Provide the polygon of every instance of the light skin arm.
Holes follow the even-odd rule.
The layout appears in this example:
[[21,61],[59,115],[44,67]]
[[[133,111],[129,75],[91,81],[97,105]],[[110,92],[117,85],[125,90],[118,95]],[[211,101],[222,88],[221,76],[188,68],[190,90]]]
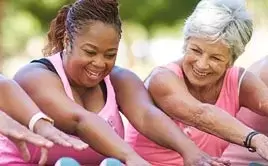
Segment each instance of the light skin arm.
[[176,119],[178,119],[189,125],[193,126],[201,130],[217,136],[235,144],[242,145],[246,137],[252,130],[233,117],[223,110],[216,106],[210,104],[202,103],[193,97],[189,92],[183,80],[178,78],[173,72],[167,69],[162,68],[152,73],[149,85],[149,91],[157,105],[165,112],[170,116]]
[[55,122],[56,127],[60,129],[69,134],[73,134],[78,136],[87,143],[94,149],[98,152],[102,154],[107,156],[111,156],[119,159],[124,162],[128,160],[133,157],[137,157],[137,154],[131,149],[129,145],[124,142],[112,129],[105,121],[96,114],[88,111],[82,107],[71,100],[66,94],[59,78],[56,74],[48,70],[41,64],[30,64],[21,70],[16,74],[15,79],[41,109],[45,113],[52,118]]
[[256,113],[261,115],[268,116],[268,89],[266,85],[265,84],[261,79],[265,80],[264,81],[267,80],[266,76],[262,74],[261,76],[262,78],[259,77],[248,71],[247,70],[243,78],[240,89],[240,105],[244,107],[248,108]]
[[149,94],[142,81],[132,72],[128,70],[117,67],[115,67],[111,73],[111,81],[115,90],[118,104],[119,104],[121,111],[135,128],[142,134],[151,140],[164,147],[175,150],[184,157],[184,165],[195,165],[198,161],[199,163],[203,162],[207,164],[216,165],[223,163],[228,165],[228,161],[218,160],[210,158],[205,154],[199,150],[197,146],[187,137],[184,134],[170,118],[163,112],[155,106]]
[[[267,71],[266,69],[265,71],[266,65],[258,72],[260,73],[260,77],[257,76],[252,73],[247,71],[244,76],[241,84],[240,91],[240,102],[241,106],[248,108],[258,114],[261,115],[268,117],[268,89],[264,82],[263,83],[264,80],[267,84]],[[252,138],[252,147],[256,148],[257,153],[262,157],[267,160],[268,160],[268,139],[265,135],[261,134],[258,134]]]

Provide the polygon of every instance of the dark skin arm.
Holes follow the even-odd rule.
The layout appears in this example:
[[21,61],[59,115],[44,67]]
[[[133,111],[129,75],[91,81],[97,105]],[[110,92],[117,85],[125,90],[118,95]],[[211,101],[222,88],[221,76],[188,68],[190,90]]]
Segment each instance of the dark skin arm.
[[[195,150],[197,148],[193,142],[185,136],[173,121],[165,114],[161,111],[154,105],[152,100],[142,82],[135,74],[128,70],[117,67],[115,67],[111,74],[111,81],[115,90],[117,98],[117,101],[120,106],[122,112],[134,127],[144,135],[150,139],[167,148],[172,149],[182,154],[186,153],[191,148]],[[182,145],[181,142],[185,142]]]
[[118,104],[120,105],[121,111],[135,128],[142,134],[151,140],[164,147],[175,150],[184,157],[185,163],[191,165],[198,161],[202,160],[209,163],[213,165],[217,165],[219,161],[219,163],[227,163],[229,162],[219,160],[217,162],[210,158],[200,151],[196,145],[187,137],[184,134],[170,118],[163,112],[155,106],[148,92],[143,83],[135,74],[128,70],[117,67],[115,67],[111,73],[111,81],[115,90]]
[[217,136],[226,140],[237,144],[242,145],[248,133],[249,133],[253,130],[244,125],[236,119],[223,110],[216,106],[210,104],[202,103],[193,97],[189,92],[183,79],[179,79],[176,74],[169,70],[164,68],[162,68],[157,70],[152,74],[149,85],[149,91],[157,105],[165,112],[170,116],[176,119],[178,119],[189,125],[193,126],[201,130]]
[[53,143],[41,136],[33,133],[24,126],[19,123],[10,117],[5,113],[1,111],[0,112],[0,133],[5,136],[7,137],[15,144],[24,160],[27,162],[29,161],[31,157],[27,147],[26,142],[31,143],[37,146],[42,147],[46,147],[41,149],[41,156],[39,162],[39,164],[45,164],[47,157],[47,150],[44,148],[49,148],[53,146]]
[[46,69],[46,67],[41,64],[30,64],[25,67],[16,74],[15,79],[41,109],[45,113],[51,117],[55,122],[56,127],[60,129],[69,134],[73,134],[78,136],[87,143],[95,150],[100,153],[107,156],[111,156],[119,159],[125,162],[131,158],[136,158],[137,154],[131,149],[129,145],[124,142],[112,129],[107,123],[96,114],[88,111],[82,107],[78,104],[72,101],[66,94],[60,79],[56,74]]
[[[15,144],[20,152],[25,161],[30,161],[30,155],[26,145],[26,141],[27,142],[34,144],[41,147],[50,148],[53,146],[53,143],[46,139],[32,132],[18,122],[9,117],[5,112],[9,112],[23,123],[27,125],[32,115],[38,112],[39,109],[35,107],[36,106],[30,102],[32,102],[23,90],[12,80],[7,79],[0,75],[0,110],[0,133],[12,140]],[[39,162],[40,164],[44,164],[47,159],[46,152],[43,148],[41,158]],[[16,114],[18,112],[24,112],[25,116],[18,117]]]
[[[23,125],[27,126],[32,116],[40,111],[39,109],[33,102],[29,97],[19,86],[15,81],[6,79],[2,76],[0,76],[0,86],[1,90],[0,97],[0,109],[6,112],[12,117],[19,120]],[[24,113],[24,117],[19,115],[21,112]]]

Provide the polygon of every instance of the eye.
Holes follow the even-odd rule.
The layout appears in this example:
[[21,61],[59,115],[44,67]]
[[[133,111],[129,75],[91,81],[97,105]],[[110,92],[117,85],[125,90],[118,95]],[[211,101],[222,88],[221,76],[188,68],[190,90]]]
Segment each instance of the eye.
[[105,54],[105,57],[109,59],[113,59],[117,54],[115,53],[111,53],[109,54]]
[[213,56],[212,59],[218,61],[222,61],[220,58]]
[[97,53],[95,51],[89,50],[84,50],[87,55],[92,56],[96,55]]
[[203,53],[199,50],[195,48],[190,48],[192,51],[198,54],[199,54]]

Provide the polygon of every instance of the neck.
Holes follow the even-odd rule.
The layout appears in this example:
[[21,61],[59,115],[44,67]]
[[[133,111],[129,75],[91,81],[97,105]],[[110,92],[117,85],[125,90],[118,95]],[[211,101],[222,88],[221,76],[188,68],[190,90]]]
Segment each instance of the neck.
[[221,91],[224,78],[224,77],[215,82],[208,85],[202,86],[196,86],[192,84],[186,79],[186,84],[188,88],[190,93],[197,99],[202,102],[206,103],[215,104],[219,96]]
[[83,96],[87,91],[89,89],[84,87],[71,84],[71,87],[80,95],[78,96]]

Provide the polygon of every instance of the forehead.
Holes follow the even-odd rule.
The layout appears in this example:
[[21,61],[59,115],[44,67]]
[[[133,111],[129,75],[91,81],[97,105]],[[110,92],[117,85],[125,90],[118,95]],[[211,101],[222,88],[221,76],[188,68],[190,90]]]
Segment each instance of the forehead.
[[119,35],[114,26],[109,24],[105,24],[99,21],[94,21],[92,22],[91,22],[82,26],[78,31],[74,37],[77,44],[82,44],[89,43],[93,44],[97,46],[104,45],[109,45],[113,46],[118,44],[120,39],[119,36]]
[[188,45],[195,46],[199,47],[199,48],[208,53],[214,54],[227,55],[229,56],[230,52],[229,52],[230,50],[227,44],[222,40],[213,41],[207,38],[203,38],[191,37],[188,41]]

